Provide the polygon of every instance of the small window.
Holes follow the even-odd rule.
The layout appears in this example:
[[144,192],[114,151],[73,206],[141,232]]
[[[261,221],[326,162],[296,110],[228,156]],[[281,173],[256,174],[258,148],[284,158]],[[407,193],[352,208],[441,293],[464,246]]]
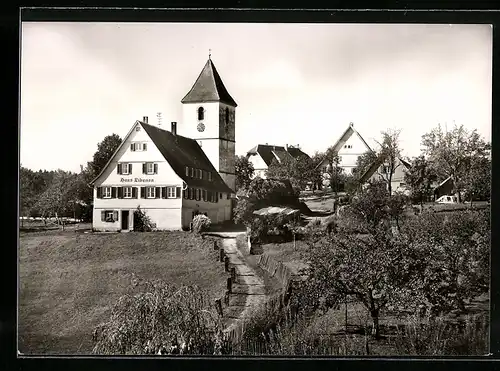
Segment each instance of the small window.
[[102,197],[105,198],[111,198],[112,193],[111,191],[111,187],[103,187],[102,190]]
[[147,174],[154,174],[154,163],[147,163],[146,166],[146,170]]
[[135,129],[136,131],[140,131],[141,129],[142,128],[138,125]]
[[121,174],[127,175],[129,174],[128,169],[129,169],[128,164],[129,163],[122,163],[120,164],[121,168]]
[[200,168],[199,171],[199,179],[203,179],[203,172]]
[[191,167],[190,170],[191,177],[194,177],[194,168]]
[[212,181],[212,173],[210,172],[208,172],[208,180],[211,181]]
[[176,198],[176,187],[167,187],[167,198]]
[[189,167],[186,166],[185,169],[185,175],[188,176],[189,176]]
[[132,187],[124,187],[123,190],[123,197],[126,198],[132,198]]
[[156,194],[155,193],[155,187],[147,187],[146,190],[147,191],[146,196],[148,198],[155,198]]
[[114,212],[112,211],[106,211],[105,216],[105,221],[108,222],[114,222]]
[[201,196],[201,190],[197,188],[196,191],[196,200],[200,200]]
[[198,119],[199,121],[204,120],[204,113],[205,111],[203,107],[199,107],[198,110]]

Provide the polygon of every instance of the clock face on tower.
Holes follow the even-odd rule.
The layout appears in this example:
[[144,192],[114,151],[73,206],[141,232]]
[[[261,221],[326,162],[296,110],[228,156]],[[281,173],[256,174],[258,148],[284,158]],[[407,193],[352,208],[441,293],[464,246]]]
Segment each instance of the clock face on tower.
[[199,123],[198,122],[197,129],[199,132],[203,132],[205,129],[205,125],[203,123]]

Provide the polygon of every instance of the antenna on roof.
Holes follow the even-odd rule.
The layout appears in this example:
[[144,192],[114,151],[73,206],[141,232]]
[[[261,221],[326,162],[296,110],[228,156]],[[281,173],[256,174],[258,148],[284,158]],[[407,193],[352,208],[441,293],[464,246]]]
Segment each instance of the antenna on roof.
[[209,59],[211,59],[211,49],[209,49]]
[[158,122],[158,126],[161,126],[162,120],[162,113],[160,112],[158,112],[156,116],[157,116]]

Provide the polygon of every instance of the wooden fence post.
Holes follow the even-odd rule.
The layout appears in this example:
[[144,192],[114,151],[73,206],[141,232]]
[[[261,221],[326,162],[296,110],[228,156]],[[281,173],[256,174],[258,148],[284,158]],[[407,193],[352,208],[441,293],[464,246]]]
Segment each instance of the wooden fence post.
[[221,299],[216,299],[215,301],[216,309],[218,313],[221,317],[223,316],[222,307]]
[[227,256],[224,257],[225,272],[229,272],[229,257]]
[[227,279],[227,290],[230,294],[232,291],[232,282],[230,277],[228,278]]
[[221,248],[220,251],[220,262],[224,262],[224,249]]
[[226,291],[224,297],[225,305],[228,306],[229,306],[230,296],[230,295],[229,291]]
[[236,272],[235,267],[232,267],[231,270],[231,279],[234,284],[236,281]]

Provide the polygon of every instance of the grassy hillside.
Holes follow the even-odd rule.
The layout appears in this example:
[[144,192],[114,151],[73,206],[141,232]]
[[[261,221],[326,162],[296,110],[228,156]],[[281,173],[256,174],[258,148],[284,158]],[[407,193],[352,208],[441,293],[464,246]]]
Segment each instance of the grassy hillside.
[[205,289],[212,298],[221,297],[225,288],[226,276],[222,264],[217,262],[218,252],[213,250],[213,242],[185,232],[130,233],[122,234],[79,234],[60,232],[51,232],[22,234],[20,238],[19,265],[20,282],[19,303],[19,350],[26,354],[89,354],[92,348],[91,337],[94,326],[108,318],[113,304],[122,295],[130,291],[131,274],[150,280],[160,279],[177,284],[196,284]]

